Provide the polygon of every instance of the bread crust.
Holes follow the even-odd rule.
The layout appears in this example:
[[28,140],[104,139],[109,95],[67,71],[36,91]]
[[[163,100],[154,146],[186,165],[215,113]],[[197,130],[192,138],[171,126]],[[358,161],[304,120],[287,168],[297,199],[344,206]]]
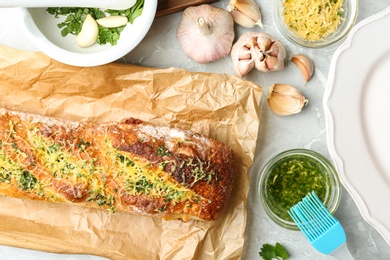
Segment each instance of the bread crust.
[[235,177],[235,157],[232,149],[221,143],[191,131],[148,124],[132,118],[119,122],[113,122],[98,124],[79,122],[0,109],[0,194],[6,196],[51,202],[66,203],[88,207],[108,209],[110,212],[123,211],[135,214],[167,219],[196,220],[216,220],[224,209],[230,196]]

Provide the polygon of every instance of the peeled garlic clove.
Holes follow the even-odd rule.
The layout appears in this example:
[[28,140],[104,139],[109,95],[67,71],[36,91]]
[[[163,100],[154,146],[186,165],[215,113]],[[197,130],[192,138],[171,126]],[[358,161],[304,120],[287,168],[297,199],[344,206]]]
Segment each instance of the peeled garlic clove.
[[262,27],[261,16],[261,14],[259,6],[252,0],[230,0],[230,2],[227,8],[228,12],[230,12],[235,22],[236,23],[246,28],[252,28],[257,25],[261,27]]
[[275,84],[269,88],[267,96],[267,102],[269,106],[273,112],[279,115],[284,116],[295,114],[300,112],[304,106],[306,106],[309,101],[299,90],[292,86],[285,84]]
[[128,22],[128,18],[125,16],[115,15],[117,16],[107,16],[96,20],[97,23],[102,26],[106,28],[114,28],[122,26],[127,24]]
[[77,34],[76,40],[77,44],[81,47],[86,47],[90,46],[96,42],[98,37],[98,25],[91,15],[89,14],[88,14],[85,19],[83,23],[82,28],[78,35]]
[[291,60],[298,68],[300,72],[301,73],[305,83],[309,80],[310,80],[314,71],[314,65],[311,59],[304,55],[300,54],[296,54],[292,56]]
[[208,4],[204,4],[199,6],[194,6],[186,8],[183,13],[176,32],[176,37],[186,55],[199,63],[207,63],[228,56],[231,50],[234,38],[234,22],[232,16],[225,10]]

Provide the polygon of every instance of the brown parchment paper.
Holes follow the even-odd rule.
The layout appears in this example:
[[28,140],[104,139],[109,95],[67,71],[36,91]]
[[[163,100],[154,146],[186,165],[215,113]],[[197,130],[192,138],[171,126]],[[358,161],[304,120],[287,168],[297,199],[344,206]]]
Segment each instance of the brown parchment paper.
[[59,253],[77,253],[97,255],[115,259],[240,259],[243,249],[246,220],[246,203],[249,186],[248,172],[253,160],[259,124],[259,107],[262,89],[253,83],[226,74],[193,73],[177,68],[158,69],[115,63],[97,67],[83,68],[61,64],[41,53],[21,51],[0,45],[0,106],[9,109],[82,121],[103,122],[133,117],[155,124],[190,129],[218,140],[232,147],[237,157],[237,181],[228,204],[218,221],[206,222],[190,221],[185,223],[180,221],[168,221],[118,212],[110,214],[104,210],[92,209],[74,206],[10,198],[0,196],[0,244]]

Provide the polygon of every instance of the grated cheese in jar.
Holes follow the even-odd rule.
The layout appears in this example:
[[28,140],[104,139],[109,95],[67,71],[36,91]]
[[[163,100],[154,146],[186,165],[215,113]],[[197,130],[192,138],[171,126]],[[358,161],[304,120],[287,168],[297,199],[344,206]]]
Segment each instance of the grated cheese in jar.
[[321,40],[336,32],[338,27],[343,19],[343,15],[344,11],[343,6],[343,0],[286,0],[282,3],[284,8],[283,13],[284,21],[288,28],[298,36],[303,39],[314,42],[315,41]]

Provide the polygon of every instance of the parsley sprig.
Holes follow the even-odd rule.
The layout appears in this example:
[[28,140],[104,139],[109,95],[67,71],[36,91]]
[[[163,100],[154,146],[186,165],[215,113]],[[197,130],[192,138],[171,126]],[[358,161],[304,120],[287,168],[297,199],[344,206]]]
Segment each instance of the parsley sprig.
[[276,243],[275,247],[269,244],[264,244],[260,250],[259,255],[265,260],[270,260],[275,259],[280,260],[284,260],[288,259],[289,256],[287,252],[284,248],[280,243]]
[[[106,16],[106,14],[111,15],[118,15],[127,16],[129,23],[133,23],[135,18],[139,17],[142,13],[144,5],[144,0],[137,0],[136,4],[130,8],[125,10],[107,10],[103,11],[99,9],[95,8],[62,7],[55,7],[47,8],[47,12],[57,18],[60,16],[66,16],[66,20],[56,25],[61,29],[61,35],[64,37],[69,34],[78,35],[81,30],[83,22],[89,13],[95,20],[102,18]],[[121,33],[124,29],[126,25],[114,28],[106,28],[99,25],[99,33],[97,43],[101,45],[108,43],[112,45],[116,45]]]

